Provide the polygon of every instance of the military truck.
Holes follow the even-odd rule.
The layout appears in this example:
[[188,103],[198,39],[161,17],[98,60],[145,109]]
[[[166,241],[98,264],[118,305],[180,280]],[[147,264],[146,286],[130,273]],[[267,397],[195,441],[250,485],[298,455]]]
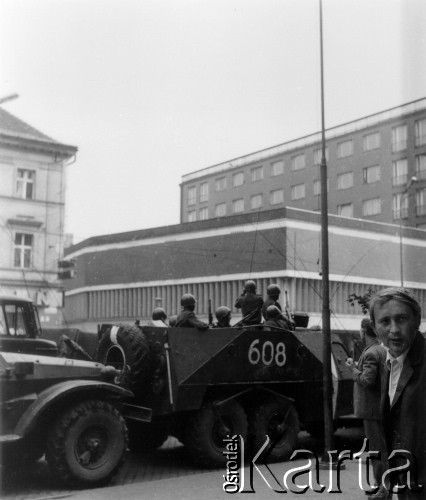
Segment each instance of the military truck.
[[41,458],[44,454],[54,477],[68,485],[83,488],[103,485],[112,479],[123,463],[127,446],[128,433],[122,411],[128,419],[145,417],[131,405],[126,408],[122,400],[130,401],[133,395],[130,391],[120,386],[121,371],[95,362],[74,360],[58,357],[0,352],[0,455],[2,468],[22,467]]
[[[256,447],[260,447],[268,436],[277,443],[268,458],[279,460],[287,458],[296,446],[298,433],[301,425],[314,435],[321,435],[323,428],[323,403],[322,332],[302,328],[290,331],[260,325],[234,328],[214,328],[203,331],[193,328],[171,328],[163,326],[105,325],[100,326],[100,339],[96,360],[119,368],[130,366],[128,375],[123,381],[124,385],[134,393],[138,405],[152,409],[151,422],[129,422],[129,444],[132,450],[146,450],[160,446],[169,435],[175,436],[186,445],[190,454],[197,462],[207,467],[223,466],[226,462],[224,437],[241,434],[245,439],[249,434]],[[354,339],[343,332],[332,335],[333,414],[336,427],[352,417],[352,373],[345,363],[354,345]]]

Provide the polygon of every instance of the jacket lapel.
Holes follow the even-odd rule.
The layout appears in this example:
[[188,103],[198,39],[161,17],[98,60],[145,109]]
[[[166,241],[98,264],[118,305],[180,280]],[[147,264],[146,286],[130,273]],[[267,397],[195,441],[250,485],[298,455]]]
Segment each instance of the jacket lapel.
[[414,370],[414,366],[418,364],[421,360],[423,355],[423,350],[424,340],[421,334],[418,332],[405,360],[396,390],[394,398],[391,405],[391,410],[397,402],[401,396],[408,382],[413,374]]
[[393,400],[391,404],[391,410],[397,402],[404,390],[406,386],[414,371],[409,360],[408,355],[404,363]]

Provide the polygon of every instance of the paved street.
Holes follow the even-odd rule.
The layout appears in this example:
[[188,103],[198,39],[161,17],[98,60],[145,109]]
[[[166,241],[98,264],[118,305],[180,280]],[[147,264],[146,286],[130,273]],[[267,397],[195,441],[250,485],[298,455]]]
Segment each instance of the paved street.
[[[112,487],[83,491],[69,490],[57,484],[50,474],[43,459],[29,469],[21,469],[7,475],[3,473],[1,496],[2,500],[15,500],[63,498],[99,500],[122,498],[129,500],[143,498],[171,499],[177,496],[184,498],[201,498],[205,500],[227,496],[222,490],[224,470],[207,471],[198,467],[191,462],[183,446],[175,438],[169,438],[162,448],[149,455],[129,453],[128,459],[118,475]],[[349,463],[342,475],[342,486],[343,494],[338,497],[347,500],[359,498],[361,494],[357,486],[357,463]],[[336,432],[336,448],[358,451],[360,447],[362,434],[361,429],[347,429]],[[299,436],[299,448],[310,449],[318,453],[322,450],[320,444],[302,431]],[[275,498],[277,494],[266,487],[260,476],[256,476],[255,482],[256,498]],[[285,462],[271,465],[271,470],[281,479],[285,471],[295,467],[298,463]],[[321,482],[328,484],[327,471],[321,471]],[[323,498],[324,494],[310,492],[307,498]],[[289,493],[285,498],[300,498],[300,495]]]

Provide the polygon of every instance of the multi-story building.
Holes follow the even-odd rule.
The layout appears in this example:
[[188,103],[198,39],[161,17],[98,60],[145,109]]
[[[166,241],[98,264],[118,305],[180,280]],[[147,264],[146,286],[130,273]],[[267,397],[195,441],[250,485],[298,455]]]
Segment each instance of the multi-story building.
[[58,317],[57,310],[62,304],[62,287],[58,279],[58,262],[63,256],[66,177],[65,173],[66,165],[74,160],[78,148],[57,142],[0,108],[0,293],[29,297],[42,307],[42,322],[56,323]]
[[[328,171],[328,205],[329,213],[352,218],[360,218],[389,223],[403,221],[404,225],[426,228],[426,97],[419,100],[328,129],[326,133],[326,156]],[[316,133],[184,175],[181,184],[181,223],[243,213],[255,212],[288,206],[315,211],[320,210],[320,166],[322,154],[321,133]]]

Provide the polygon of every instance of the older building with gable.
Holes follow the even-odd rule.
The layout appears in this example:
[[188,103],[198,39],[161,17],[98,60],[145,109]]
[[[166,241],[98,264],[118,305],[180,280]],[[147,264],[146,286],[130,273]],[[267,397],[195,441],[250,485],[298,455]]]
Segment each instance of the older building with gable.
[[0,288],[0,293],[4,294],[24,296],[33,299],[41,308],[41,318],[44,323],[53,324],[58,321],[57,308],[62,306],[62,286],[58,279],[58,261],[63,257],[66,179],[66,166],[75,160],[76,147],[60,143],[42,133],[0,107]]

